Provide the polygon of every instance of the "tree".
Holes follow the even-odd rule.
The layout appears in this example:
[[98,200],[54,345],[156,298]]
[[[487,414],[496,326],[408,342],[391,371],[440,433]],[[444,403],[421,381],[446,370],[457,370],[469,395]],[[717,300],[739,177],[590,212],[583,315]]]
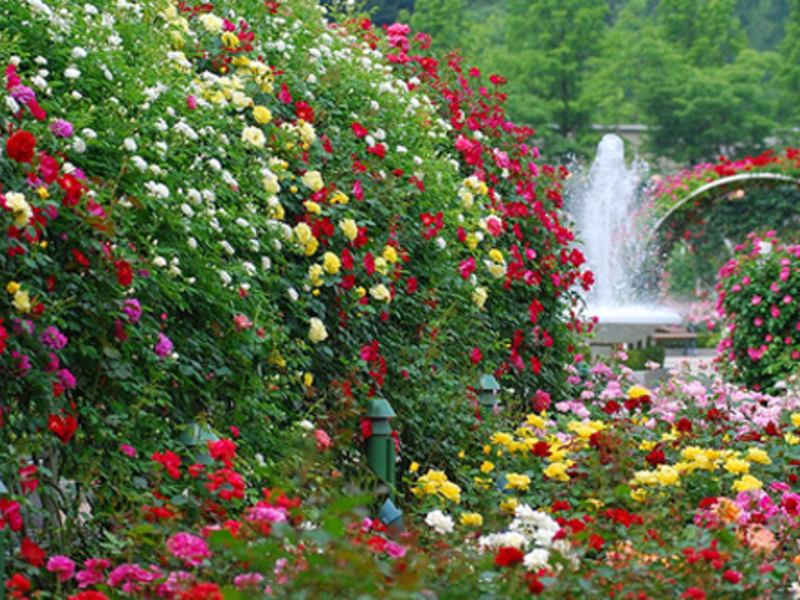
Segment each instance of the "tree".
[[460,47],[465,24],[463,0],[416,0],[415,9],[410,21],[412,28],[416,31],[421,31],[431,35],[434,47],[442,51],[447,52]]
[[661,0],[657,11],[658,21],[665,39],[674,44],[678,50],[682,51],[690,62],[701,67],[718,67],[733,61],[739,53],[747,47],[747,38],[735,13],[736,0]]
[[573,137],[585,130],[591,121],[591,109],[580,100],[587,73],[587,60],[597,53],[605,24],[607,6],[605,0],[542,0],[535,2],[524,0],[508,0],[506,37],[507,69],[509,83],[509,96],[517,101],[510,107],[516,118],[527,122],[549,123],[561,137]]
[[679,162],[695,163],[712,159],[721,154],[740,154],[757,152],[763,149],[766,139],[774,127],[775,103],[767,84],[770,66],[774,64],[774,55],[757,53],[751,50],[741,53],[735,63],[713,68],[699,68],[684,60],[666,45],[662,43],[659,57],[643,75],[640,100],[646,123],[650,126],[647,146],[650,151]]
[[779,47],[781,62],[777,73],[776,80],[780,95],[780,108],[779,115],[782,119],[790,121],[789,126],[794,126],[800,113],[798,109],[800,105],[800,0],[791,0],[790,15],[785,27],[785,36]]
[[584,104],[594,107],[593,123],[611,125],[641,122],[641,112],[638,97],[643,75],[650,66],[646,63],[647,47],[657,43],[658,33],[647,0],[631,0],[622,9],[614,25],[606,31],[600,46],[598,55],[590,59],[584,95]]

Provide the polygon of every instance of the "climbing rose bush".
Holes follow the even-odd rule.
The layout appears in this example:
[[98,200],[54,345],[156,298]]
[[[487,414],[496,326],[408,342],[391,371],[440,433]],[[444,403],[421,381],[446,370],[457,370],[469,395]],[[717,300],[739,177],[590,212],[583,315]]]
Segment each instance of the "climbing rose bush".
[[800,251],[799,245],[785,244],[772,233],[761,236],[751,234],[745,243],[736,247],[736,255],[720,271],[719,276],[717,309],[724,322],[724,336],[718,348],[721,363],[735,379],[755,389],[774,389],[786,386],[786,377],[798,374],[800,362]]

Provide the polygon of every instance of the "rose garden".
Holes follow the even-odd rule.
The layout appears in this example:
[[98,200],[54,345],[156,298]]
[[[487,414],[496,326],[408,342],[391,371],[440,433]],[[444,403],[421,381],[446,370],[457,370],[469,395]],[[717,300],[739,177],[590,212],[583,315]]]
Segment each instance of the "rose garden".
[[[306,0],[193,4],[168,0],[21,0],[0,6],[0,230],[0,580],[0,598],[114,599],[361,598],[800,598],[800,247],[770,231],[752,232],[719,271],[713,319],[719,336],[716,359],[700,371],[674,370],[654,386],[642,386],[621,346],[604,359],[590,350],[593,328],[583,298],[595,283],[564,202],[570,172],[541,160],[533,131],[506,118],[505,78],[432,48],[430,38],[399,24],[381,28],[359,13]],[[696,166],[651,190],[648,209],[662,215],[708,181],[747,171],[797,176],[800,153],[787,151]],[[697,225],[699,205],[692,205],[666,236],[679,236]]]

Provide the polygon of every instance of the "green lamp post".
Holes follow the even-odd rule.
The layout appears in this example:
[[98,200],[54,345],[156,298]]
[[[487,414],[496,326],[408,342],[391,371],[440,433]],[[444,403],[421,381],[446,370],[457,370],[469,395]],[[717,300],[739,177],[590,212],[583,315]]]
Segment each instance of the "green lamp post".
[[490,374],[483,374],[480,379],[478,385],[479,401],[482,406],[493,410],[498,406],[498,395],[501,388],[496,378]]
[[[7,581],[6,576],[5,553],[6,529],[9,527],[0,528],[0,600],[5,600],[5,582]],[[0,478],[0,494],[5,494],[9,492],[2,480]]]
[[[387,400],[380,398],[368,400],[366,416],[371,422],[371,435],[366,441],[366,451],[368,464],[382,482],[389,486],[390,490],[394,490],[396,482],[396,449],[389,420],[397,415]],[[395,506],[391,498],[387,498],[379,510],[378,517],[387,527],[388,531],[393,534],[398,534],[404,530],[401,511]]]
[[394,440],[392,436],[392,430],[389,420],[397,415],[387,400],[380,398],[368,400],[366,416],[371,422],[371,435],[366,442],[366,450],[368,463],[379,478],[393,489],[396,483],[395,466],[396,461]]
[[208,441],[214,442],[219,440],[219,436],[215,434],[208,424],[204,423],[192,423],[180,435],[179,440],[190,449],[195,451],[194,461],[199,464],[208,465],[213,464],[213,459],[208,455]]

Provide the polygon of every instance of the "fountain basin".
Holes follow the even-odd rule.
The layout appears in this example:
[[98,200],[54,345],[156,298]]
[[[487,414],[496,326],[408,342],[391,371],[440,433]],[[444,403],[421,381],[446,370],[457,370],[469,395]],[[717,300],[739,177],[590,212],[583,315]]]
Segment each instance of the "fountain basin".
[[682,320],[679,314],[666,308],[646,305],[621,305],[623,306],[588,307],[587,314],[598,317],[598,321],[594,329],[594,335],[591,341],[591,346],[632,345],[646,345],[648,337],[652,335],[658,326],[679,324]]

